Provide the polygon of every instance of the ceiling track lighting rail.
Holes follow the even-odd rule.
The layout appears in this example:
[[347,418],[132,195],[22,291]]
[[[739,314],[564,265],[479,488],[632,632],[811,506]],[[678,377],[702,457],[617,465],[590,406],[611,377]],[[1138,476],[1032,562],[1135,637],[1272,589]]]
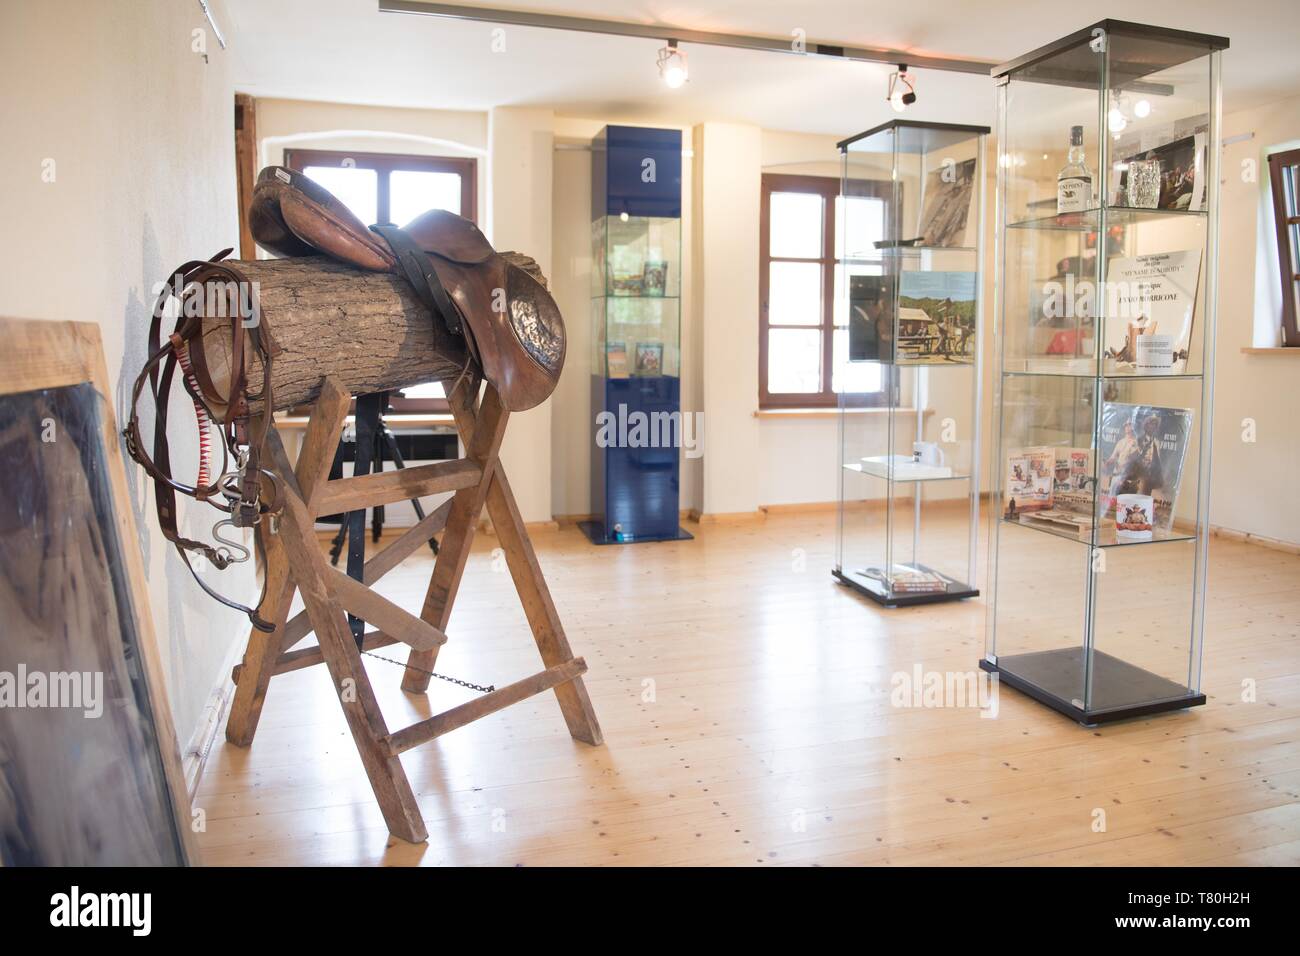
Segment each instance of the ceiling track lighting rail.
[[378,0],[379,12],[427,15],[461,20],[658,40],[662,41],[797,55],[817,56],[852,61],[894,65],[905,61],[910,67],[988,76],[995,65],[992,61],[967,60],[921,55],[905,51],[822,43],[808,40],[797,45],[790,37],[781,38],[700,31],[671,26],[468,6],[448,3],[428,3],[417,0]]

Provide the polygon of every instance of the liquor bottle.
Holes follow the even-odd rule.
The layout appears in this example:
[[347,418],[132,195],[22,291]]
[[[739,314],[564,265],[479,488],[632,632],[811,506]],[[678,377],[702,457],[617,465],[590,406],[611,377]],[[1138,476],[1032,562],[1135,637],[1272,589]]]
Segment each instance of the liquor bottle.
[[1083,126],[1072,126],[1067,163],[1058,174],[1057,214],[1085,211],[1091,207],[1093,178],[1084,161]]

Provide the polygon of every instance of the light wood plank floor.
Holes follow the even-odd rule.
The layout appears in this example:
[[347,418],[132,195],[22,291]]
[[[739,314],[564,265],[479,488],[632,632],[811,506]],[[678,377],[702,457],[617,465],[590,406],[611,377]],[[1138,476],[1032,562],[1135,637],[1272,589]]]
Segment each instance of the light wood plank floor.
[[[587,681],[607,742],[595,749],[570,740],[552,695],[537,697],[403,756],[428,825],[429,843],[413,846],[388,837],[323,667],[275,677],[257,739],[246,751],[219,741],[209,759],[196,802],[207,814],[203,859],[210,864],[363,865],[1257,864],[1300,864],[1300,557],[1220,538],[1212,540],[1202,708],[1089,730],[1005,688],[994,720],[970,708],[897,708],[890,704],[891,675],[901,671],[970,671],[983,653],[984,600],[887,612],[833,582],[834,518],[822,512],[698,529],[696,541],[595,548],[575,529],[535,535],[535,543],[572,644],[591,666]],[[499,686],[539,669],[537,655],[493,537],[478,536],[438,670]],[[402,694],[399,667],[371,658],[367,665],[391,729],[467,699],[471,692],[435,681],[427,700]],[[418,608],[433,560],[425,550],[386,577],[380,590]],[[1073,619],[1045,593],[1041,614],[1068,630]],[[1136,600],[1151,584],[1124,572]],[[1242,701],[1245,680],[1255,681],[1255,702]],[[401,661],[401,647],[377,652]]]

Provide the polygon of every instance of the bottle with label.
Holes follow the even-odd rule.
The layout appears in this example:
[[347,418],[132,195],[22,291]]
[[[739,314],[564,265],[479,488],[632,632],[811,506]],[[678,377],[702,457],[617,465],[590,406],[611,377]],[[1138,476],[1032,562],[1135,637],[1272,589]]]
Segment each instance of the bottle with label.
[[1067,163],[1058,173],[1057,214],[1080,212],[1090,209],[1092,203],[1092,190],[1093,180],[1084,160],[1083,133],[1083,126],[1072,126]]

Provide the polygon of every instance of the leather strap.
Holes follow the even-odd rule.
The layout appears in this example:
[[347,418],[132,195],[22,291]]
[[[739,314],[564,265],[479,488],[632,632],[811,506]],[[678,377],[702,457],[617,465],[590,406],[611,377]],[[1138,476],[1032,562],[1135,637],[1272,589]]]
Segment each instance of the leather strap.
[[[183,537],[178,530],[177,492],[229,513],[232,525],[249,528],[279,510],[279,490],[272,475],[262,471],[261,460],[273,409],[272,356],[254,304],[239,301],[251,286],[240,271],[220,263],[232,250],[227,248],[208,261],[194,260],[179,266],[155,303],[149,334],[150,353],[133,386],[128,424],[123,433],[128,453],[155,482],[155,503],[163,536],[175,546],[198,585],[218,602],[246,614],[255,628],[269,633],[275,626],[261,618],[256,610],[218,594],[200,578],[189,560],[188,551],[201,554],[221,571],[231,563],[228,557],[215,546]],[[219,431],[223,465],[208,484],[187,485],[175,479],[171,470],[167,425],[171,388],[178,367],[182,369],[181,383],[194,404],[201,426],[205,418]],[[218,396],[210,381],[186,373],[186,365],[201,357],[204,308],[187,315],[186,297],[206,295],[209,281],[221,281],[227,294],[225,315],[229,317],[231,340],[231,379],[228,395]],[[152,457],[145,450],[138,419],[138,403],[147,383],[156,410]],[[259,356],[263,369],[262,390],[254,396],[248,393],[245,363],[246,345]],[[161,325],[166,305],[174,296],[180,305],[175,329],[165,340],[161,339]],[[221,484],[232,458],[241,464],[238,487]],[[265,410],[255,427],[250,425],[250,401],[263,400]],[[264,559],[260,535],[254,545]],[[268,481],[274,495],[264,494]]]
[[428,255],[404,229],[393,225],[377,224],[369,227],[387,242],[404,274],[423,304],[436,316],[440,316],[451,335],[463,337],[463,325],[460,312],[446,291]]

